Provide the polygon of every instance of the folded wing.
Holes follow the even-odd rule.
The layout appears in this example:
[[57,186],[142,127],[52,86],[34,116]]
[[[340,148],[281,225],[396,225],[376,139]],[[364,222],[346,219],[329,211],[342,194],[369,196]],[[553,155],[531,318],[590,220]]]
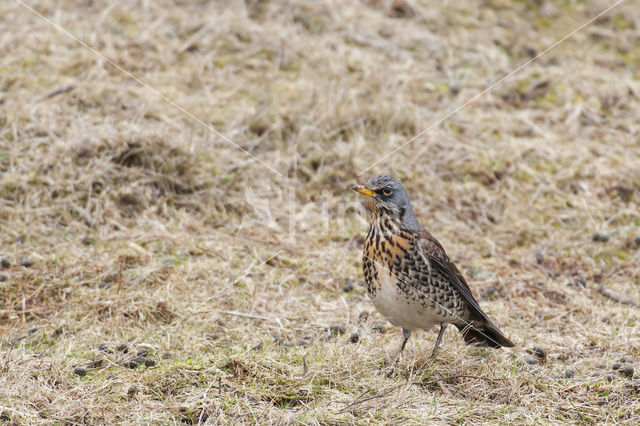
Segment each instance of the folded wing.
[[456,266],[449,258],[440,243],[430,234],[425,230],[421,230],[418,241],[419,250],[424,261],[440,275],[446,277],[466,301],[465,315],[461,318],[459,323],[454,323],[463,335],[466,343],[494,347],[513,347],[514,345],[485,314],[473,296],[471,290],[466,281]]

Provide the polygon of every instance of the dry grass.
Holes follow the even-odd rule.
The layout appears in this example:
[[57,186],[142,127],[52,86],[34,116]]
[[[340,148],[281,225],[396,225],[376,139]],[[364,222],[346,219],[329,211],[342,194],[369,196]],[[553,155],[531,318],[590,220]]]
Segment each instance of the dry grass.
[[[280,172],[278,176],[11,0],[0,3],[0,255],[11,262],[0,285],[0,417],[14,423],[256,423],[341,423],[638,422],[640,382],[611,370],[621,357],[640,361],[640,316],[637,307],[617,303],[598,292],[598,284],[639,301],[640,112],[640,11],[634,1],[625,3],[360,178],[358,172],[606,7],[607,1],[408,1],[413,13],[394,18],[388,1],[193,1],[115,2],[33,0],[28,3]],[[423,224],[439,238],[464,271],[484,307],[518,347],[496,351],[468,347],[450,330],[436,361],[427,358],[437,330],[420,333],[410,341],[396,378],[382,374],[400,341],[398,330],[374,331],[379,320],[361,285],[360,252],[365,229],[361,207],[349,186],[379,172],[402,178]],[[127,367],[139,350],[147,350],[148,366]],[[528,350],[545,347],[547,359],[537,363]],[[330,325],[344,325],[345,334],[326,332]],[[606,242],[593,240],[595,233],[609,236]],[[128,354],[115,348],[126,342]],[[349,343],[356,330],[361,341]]]

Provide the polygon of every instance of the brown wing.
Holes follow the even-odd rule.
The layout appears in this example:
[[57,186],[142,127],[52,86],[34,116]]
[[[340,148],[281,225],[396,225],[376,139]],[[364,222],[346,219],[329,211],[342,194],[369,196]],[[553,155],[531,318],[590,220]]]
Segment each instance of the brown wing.
[[468,284],[456,266],[449,258],[442,246],[430,233],[423,229],[420,231],[418,243],[422,255],[426,258],[427,262],[449,281],[463,297],[467,303],[468,313],[467,318],[462,319],[466,321],[473,321],[473,327],[468,329],[466,324],[455,324],[463,333],[466,341],[469,343],[483,343],[495,347],[503,346],[510,347],[514,346],[512,342],[503,335],[498,328],[488,317],[481,308],[475,299]]
[[429,232],[423,229],[419,235],[419,244],[422,253],[433,267],[441,274],[446,277],[463,296],[469,305],[482,317],[488,319],[473,296],[470,288],[455,264],[451,261],[438,240],[433,237]]

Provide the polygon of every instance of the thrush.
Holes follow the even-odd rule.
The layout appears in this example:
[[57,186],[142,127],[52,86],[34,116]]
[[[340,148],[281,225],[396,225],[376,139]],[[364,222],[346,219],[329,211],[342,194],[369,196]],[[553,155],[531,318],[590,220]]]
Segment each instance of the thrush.
[[515,346],[485,314],[474,297],[465,279],[454,263],[449,258],[439,241],[423,228],[417,220],[406,192],[399,181],[389,176],[372,177],[365,185],[352,186],[354,190],[368,197],[367,204],[371,214],[371,222],[364,246],[362,265],[367,287],[367,291],[377,310],[394,325],[402,328],[403,339],[392,369],[394,368],[412,332],[419,329],[429,329],[436,325],[441,327],[431,355],[435,356],[448,324],[454,324],[460,331],[465,341],[470,344],[495,348]]

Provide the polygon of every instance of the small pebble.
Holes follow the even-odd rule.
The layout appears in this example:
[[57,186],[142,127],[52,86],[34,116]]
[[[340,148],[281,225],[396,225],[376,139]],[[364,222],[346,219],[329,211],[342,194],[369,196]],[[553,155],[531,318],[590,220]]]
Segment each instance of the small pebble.
[[537,357],[542,359],[546,359],[547,355],[547,353],[545,349],[541,347],[534,347],[533,350],[533,354]]
[[32,266],[33,266],[34,263],[31,260],[25,259],[21,261],[21,266],[26,267],[24,268],[28,268]]
[[349,281],[347,281],[343,287],[343,291],[346,292],[350,292],[354,290],[354,287],[353,282]]
[[608,242],[610,238],[608,235],[600,233],[595,233],[594,235],[593,233],[592,240],[595,242],[600,242],[604,243]]
[[0,274],[0,282],[6,282],[8,280],[8,276],[3,274]]
[[612,370],[615,371],[619,370],[619,369],[621,365],[620,363],[614,363],[612,366]]
[[633,377],[634,373],[634,369],[632,365],[630,364],[621,364],[618,369],[618,372],[622,375],[626,377]]
[[586,280],[583,278],[578,278],[576,282],[581,287],[586,288],[587,284]]
[[[173,357],[173,355],[171,353],[167,352],[165,352],[162,356],[163,359],[172,359]],[[259,344],[262,345],[262,343]]]
[[544,261],[544,257],[542,251],[536,251],[535,256],[535,257],[537,264],[542,264]]
[[30,334],[33,334],[37,332],[38,330],[38,328],[36,327],[34,327],[28,330],[29,335]]
[[82,377],[87,375],[87,371],[88,370],[82,367],[77,367],[75,368],[74,369],[74,374],[75,374]]
[[151,367],[156,365],[156,363],[154,359],[145,357],[139,357],[138,360],[138,362],[142,363],[147,367]]
[[108,349],[108,344],[104,343],[102,343],[98,346],[98,350],[103,351],[107,351]]
[[139,363],[134,360],[130,360],[132,361],[127,361],[123,363],[123,366],[133,369],[137,368]]
[[2,268],[7,269],[11,267],[11,264],[9,260],[5,258],[2,258],[0,261],[0,266],[1,264]]
[[574,377],[575,373],[576,372],[572,369],[568,369],[563,372],[563,377],[566,378],[570,378]]
[[131,396],[135,395],[138,391],[138,388],[134,385],[131,385],[127,391],[127,395]]
[[381,333],[381,334],[386,332],[386,327],[384,323],[385,322],[378,322],[374,325],[373,329],[379,333]]
[[327,328],[327,329],[332,335],[336,335],[340,334],[340,335],[345,333],[346,329],[344,325],[332,325]]
[[149,351],[148,349],[141,349],[137,351],[137,356],[143,357],[147,355],[148,355]]
[[640,246],[640,236],[636,236],[638,237],[635,237],[634,241],[636,245],[636,246]]
[[351,334],[349,338],[350,343],[354,343],[354,344],[359,342],[360,338],[359,333],[357,332],[355,332]]
[[527,364],[531,365],[538,364],[539,360],[534,358],[528,358],[526,361]]
[[605,380],[610,383],[613,382],[614,378],[613,375],[609,374],[605,376]]
[[116,348],[117,351],[125,353],[128,353],[129,350],[127,345],[124,343],[120,343]]
[[15,241],[18,243],[23,244],[25,241],[25,237],[23,236],[20,236],[16,237]]

